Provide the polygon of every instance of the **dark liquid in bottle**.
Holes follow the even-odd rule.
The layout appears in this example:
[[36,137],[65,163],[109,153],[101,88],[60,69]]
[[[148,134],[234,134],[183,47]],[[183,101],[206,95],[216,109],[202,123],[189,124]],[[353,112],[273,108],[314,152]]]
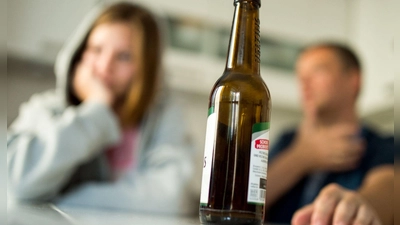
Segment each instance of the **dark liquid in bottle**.
[[[217,121],[216,143],[214,153],[214,160],[212,169],[210,187],[208,205],[200,207],[200,219],[203,224],[261,224],[263,216],[263,205],[259,205],[252,203],[248,203],[247,199],[251,151],[252,133],[252,128],[254,124],[265,122],[269,122],[269,118],[270,96],[260,78],[256,78],[241,74],[227,74],[221,81],[224,85],[215,88],[214,94],[211,98],[215,100],[210,106],[214,108],[218,116]],[[256,193],[265,195],[265,188],[263,193]]]

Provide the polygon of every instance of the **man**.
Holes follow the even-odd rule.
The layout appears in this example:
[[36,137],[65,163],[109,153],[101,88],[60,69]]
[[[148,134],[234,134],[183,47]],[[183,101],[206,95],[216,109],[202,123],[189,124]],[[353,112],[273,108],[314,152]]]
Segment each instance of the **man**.
[[361,86],[361,64],[355,55],[348,47],[333,43],[321,43],[307,48],[302,52],[297,62],[296,71],[301,86],[302,102],[304,110],[304,118],[299,128],[282,136],[276,145],[271,151],[268,175],[266,208],[267,207],[267,221],[279,223],[291,223],[295,225],[310,224],[321,225],[338,224],[342,225],[353,224],[393,224],[393,181],[394,177],[393,160],[394,145],[393,138],[383,138],[361,125],[356,108],[356,102]]

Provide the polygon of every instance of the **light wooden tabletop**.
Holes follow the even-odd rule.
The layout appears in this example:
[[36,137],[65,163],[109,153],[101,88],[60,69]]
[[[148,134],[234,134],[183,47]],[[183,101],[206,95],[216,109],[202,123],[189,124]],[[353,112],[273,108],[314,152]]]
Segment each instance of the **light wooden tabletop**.
[[7,213],[7,224],[14,225],[35,225],[39,224],[44,225],[106,225],[114,224],[121,225],[200,225],[198,217],[180,217],[164,215],[115,211],[84,208],[78,207],[58,207],[52,204],[42,204],[38,205],[26,204],[14,204],[8,206]]

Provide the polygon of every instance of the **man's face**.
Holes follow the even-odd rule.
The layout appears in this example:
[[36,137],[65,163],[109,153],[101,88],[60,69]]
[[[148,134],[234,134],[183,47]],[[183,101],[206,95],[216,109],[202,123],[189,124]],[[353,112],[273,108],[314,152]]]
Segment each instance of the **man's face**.
[[319,47],[307,50],[299,58],[296,65],[296,70],[299,81],[300,82],[303,106],[306,110],[313,109],[317,112],[332,110],[336,110],[340,107],[347,107],[349,103],[354,103],[356,93],[358,88],[355,83],[356,81],[354,76],[349,71],[344,69],[343,65],[340,60],[331,49]]

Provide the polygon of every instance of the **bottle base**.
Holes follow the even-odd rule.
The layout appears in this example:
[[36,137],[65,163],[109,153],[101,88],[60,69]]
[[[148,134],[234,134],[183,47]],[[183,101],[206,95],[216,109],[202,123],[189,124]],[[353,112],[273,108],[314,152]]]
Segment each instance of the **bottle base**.
[[263,224],[262,215],[258,215],[254,213],[233,211],[217,210],[208,210],[202,209],[201,208],[199,217],[200,221],[200,224],[205,225],[261,225]]

